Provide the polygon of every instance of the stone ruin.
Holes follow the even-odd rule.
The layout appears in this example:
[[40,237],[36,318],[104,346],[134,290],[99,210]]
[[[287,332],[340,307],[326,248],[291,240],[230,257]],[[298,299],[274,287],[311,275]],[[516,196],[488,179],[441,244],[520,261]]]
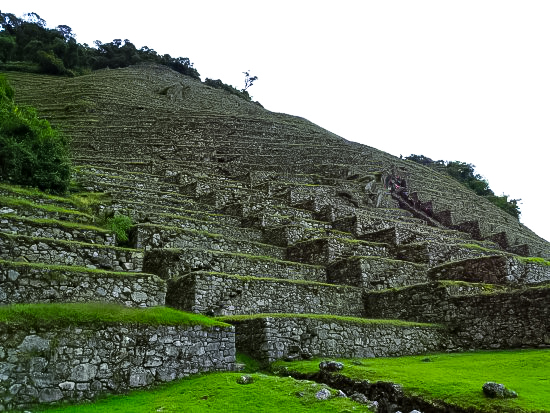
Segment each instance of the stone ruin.
[[[384,357],[447,351],[549,346],[550,342],[550,244],[511,217],[450,178],[431,169],[343,139],[303,119],[273,112],[159,66],[141,66],[95,72],[72,79],[8,72],[19,102],[31,104],[72,138],[74,178],[84,190],[108,193],[111,200],[98,206],[98,214],[109,211],[130,216],[134,222],[130,247],[119,247],[113,233],[68,225],[64,223],[93,223],[95,217],[78,212],[74,206],[36,195],[26,204],[11,202],[22,196],[3,186],[0,190],[0,304],[100,301],[135,307],[168,306],[185,311],[220,317],[233,327],[108,326],[93,328],[78,325],[19,329],[0,324],[0,409],[22,408],[35,403],[90,400],[103,393],[114,393],[180,378],[196,372],[235,369],[235,351],[245,353],[263,362],[314,357]],[[166,93],[176,85],[186,93]],[[60,208],[43,208],[49,203]]]

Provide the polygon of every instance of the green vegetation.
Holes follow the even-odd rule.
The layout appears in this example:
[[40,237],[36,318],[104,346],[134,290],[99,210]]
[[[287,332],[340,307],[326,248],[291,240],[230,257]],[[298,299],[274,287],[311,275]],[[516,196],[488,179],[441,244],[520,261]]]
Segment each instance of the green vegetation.
[[117,240],[123,243],[129,241],[129,232],[133,225],[132,219],[128,216],[121,214],[117,214],[112,217],[106,219],[106,227],[116,234]]
[[74,265],[67,265],[47,264],[41,263],[21,262],[9,261],[0,259],[0,266],[14,268],[18,268],[25,271],[33,269],[41,270],[42,269],[52,272],[83,273],[93,275],[100,277],[102,276],[109,277],[120,277],[124,278],[129,277],[158,277],[158,276],[151,274],[135,272],[127,272],[111,271],[91,268]]
[[126,324],[157,325],[185,325],[220,326],[227,326],[227,324],[205,316],[180,311],[165,307],[158,307],[139,309],[101,302],[103,303],[69,303],[62,304],[58,303],[40,304],[19,304],[0,306],[0,322],[16,327],[35,328],[56,327],[89,324],[95,325],[102,324],[114,324],[121,323]]
[[427,166],[433,166],[444,169],[446,173],[465,186],[471,189],[478,195],[482,196],[501,209],[514,217],[519,219],[521,212],[518,204],[522,199],[512,199],[508,200],[508,195],[496,196],[490,188],[487,180],[480,175],[474,172],[475,165],[459,161],[443,161],[441,160],[435,161],[423,155],[411,155],[404,158]]
[[[352,360],[341,360],[346,366],[340,373],[355,379],[374,381],[387,381],[401,384],[407,394],[420,396],[428,400],[437,400],[467,409],[479,409],[485,412],[550,412],[550,350],[516,350],[514,351],[490,351],[393,358],[383,358]],[[519,398],[502,400],[485,398],[482,391],[482,385],[489,381],[501,383],[518,393]],[[294,362],[276,362],[272,368],[307,373],[317,372],[320,360]]]
[[[367,407],[352,401],[348,398],[332,397],[327,400],[317,400],[314,394],[327,386],[301,380],[295,380],[289,377],[276,377],[258,373],[250,374],[253,380],[249,385],[238,384],[237,379],[244,375],[239,373],[214,373],[189,378],[157,387],[152,390],[144,390],[134,391],[127,395],[112,396],[94,403],[46,409],[40,411],[57,412],[99,413],[126,412],[170,412],[174,413],[185,412],[266,412],[279,413],[283,411],[296,413],[305,412],[371,412]],[[334,390],[330,391],[334,397],[338,393]]]
[[65,214],[71,214],[77,217],[84,218],[89,220],[93,220],[94,218],[92,215],[86,214],[76,210],[72,210],[60,207],[55,205],[45,204],[40,204],[24,199],[9,197],[4,196],[0,195],[0,203],[4,206],[12,207],[16,208],[19,207],[26,209],[37,209],[42,210],[47,212]]
[[37,187],[41,190],[59,194],[65,193],[69,187],[70,179],[70,166],[68,142],[67,138],[52,128],[48,121],[38,117],[35,109],[31,107],[17,106],[13,100],[14,92],[4,77],[0,75],[0,180],[12,183]]
[[338,322],[351,323],[361,325],[383,325],[401,327],[420,327],[443,328],[443,327],[437,324],[433,324],[413,322],[398,320],[370,319],[351,317],[327,315],[323,314],[305,314],[283,313],[261,313],[263,314],[240,315],[236,315],[216,317],[217,320],[230,323],[261,318],[306,318],[322,320],[329,322]]
[[221,89],[226,91],[243,99],[251,102],[251,98],[249,94],[246,90],[239,90],[232,86],[224,83],[220,79],[214,80],[207,77],[204,82],[206,85],[217,89]]

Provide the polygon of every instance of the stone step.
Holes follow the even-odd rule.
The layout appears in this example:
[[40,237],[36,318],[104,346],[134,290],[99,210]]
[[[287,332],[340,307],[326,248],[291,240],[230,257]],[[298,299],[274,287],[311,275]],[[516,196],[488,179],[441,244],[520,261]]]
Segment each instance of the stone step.
[[308,263],[318,265],[327,265],[339,259],[351,256],[369,256],[388,257],[390,254],[389,244],[373,243],[351,239],[330,237],[326,237],[300,242],[293,245],[287,249],[287,258],[292,261]]
[[425,264],[419,264],[403,261],[379,257],[368,257],[356,256],[346,258],[335,262],[327,266],[327,282],[342,285],[349,285],[363,288],[368,291],[400,287],[428,282],[427,267]]
[[33,218],[21,216],[14,214],[0,214],[0,232],[23,235],[34,237],[50,238],[54,239],[85,242],[114,246],[116,243],[116,236],[111,232],[103,228],[65,221],[50,219]]
[[13,197],[0,196],[0,216],[6,214],[11,214],[24,217],[62,220],[67,221],[85,223],[93,223],[96,217],[73,209],[68,209],[52,204],[44,204],[36,203],[30,200]]
[[332,225],[328,222],[285,215],[274,214],[259,212],[259,213],[248,216],[242,219],[241,222],[243,226],[253,228],[266,229],[290,225],[303,227],[305,229],[324,231],[329,231],[332,229]]
[[430,268],[428,274],[431,279],[438,280],[456,280],[470,282],[477,282],[495,284],[517,285],[540,284],[550,282],[550,262],[539,258],[528,258],[510,255],[493,255],[466,259],[454,261]]
[[257,314],[259,315],[219,317],[219,319],[235,325],[237,352],[245,353],[263,363],[270,363],[280,359],[291,360],[315,357],[370,358],[375,357],[394,357],[427,353],[441,351],[452,348],[446,330],[437,325],[412,323],[395,320],[382,320],[303,314]]
[[156,248],[193,248],[244,253],[254,255],[259,255],[284,260],[286,256],[286,250],[282,247],[250,241],[244,239],[232,238],[224,235],[189,229],[184,229],[176,227],[163,226],[152,224],[138,224],[134,230],[133,238],[135,248],[149,250]]
[[136,222],[148,222],[162,224],[170,224],[173,222],[183,226],[188,224],[184,221],[193,220],[197,220],[206,222],[221,226],[239,227],[242,219],[239,217],[200,210],[201,209],[192,210],[181,208],[162,205],[154,203],[134,201],[126,199],[117,199],[110,204],[109,208],[129,216]]
[[56,240],[49,238],[41,238],[8,234],[0,232],[0,259],[49,264],[70,265],[84,266],[93,269],[102,269],[116,271],[124,271],[141,272],[143,263],[143,251],[139,250],[72,241]]
[[313,212],[299,208],[277,205],[258,203],[236,203],[227,205],[223,208],[223,212],[229,215],[236,216],[246,219],[260,215],[265,215],[263,214],[290,217],[302,220],[315,220]]
[[53,265],[38,263],[15,262],[0,260],[0,305],[24,303],[77,302],[107,302],[116,303],[131,307],[150,307],[161,306],[165,305],[166,283],[157,276],[150,274],[131,272],[116,272],[90,269],[85,267]]
[[424,264],[427,264],[429,268],[443,264],[447,262],[492,255],[506,254],[499,250],[490,249],[482,247],[476,244],[456,243],[458,244],[442,243],[430,241],[425,242],[401,245],[394,248],[394,257],[400,260]]
[[248,276],[320,282],[326,282],[326,272],[325,267],[280,260],[272,258],[247,254],[187,248],[185,249],[155,249],[145,252],[144,265],[144,271],[159,275],[162,279],[171,279],[192,272],[199,271],[220,272]]
[[357,238],[375,242],[385,242],[393,245],[397,245],[415,243],[426,241],[445,242],[453,242],[470,240],[469,235],[462,232],[450,230],[444,230],[426,225],[425,223],[408,223],[369,216],[364,214],[339,219],[333,222],[333,227],[336,229],[353,233]]
[[65,197],[49,195],[36,189],[23,188],[18,186],[0,183],[0,204],[4,198],[8,198],[20,200],[26,200],[39,205],[54,205],[65,210],[78,211],[78,206],[74,200]]
[[309,313],[359,317],[363,315],[362,289],[345,286],[338,286],[320,283],[255,277],[209,272],[193,272],[168,281],[167,304],[174,308],[214,316],[219,316],[241,314],[254,314],[266,312],[277,313]]
[[293,225],[283,225],[270,227],[266,227],[263,232],[263,238],[264,242],[282,247],[288,247],[299,242],[326,237],[335,237],[350,239],[354,238],[352,234],[337,231],[318,228],[309,228],[305,225],[297,224]]
[[100,183],[90,187],[85,187],[86,190],[100,190],[109,193],[112,197],[115,203],[120,200],[129,199],[135,202],[149,203],[169,207],[192,210],[197,210],[215,213],[216,209],[212,205],[201,204],[195,201],[192,197],[186,196],[176,192],[167,192],[150,190],[145,188],[139,188],[132,186],[127,186],[105,183]]

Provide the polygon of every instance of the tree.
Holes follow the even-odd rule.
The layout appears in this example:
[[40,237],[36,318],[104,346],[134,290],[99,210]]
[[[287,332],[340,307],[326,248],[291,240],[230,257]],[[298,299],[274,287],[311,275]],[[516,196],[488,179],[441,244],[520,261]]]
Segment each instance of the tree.
[[252,86],[254,81],[255,81],[259,78],[256,76],[251,77],[248,70],[247,72],[243,72],[241,73],[245,74],[245,86],[243,90],[242,88],[242,92],[245,92],[248,88]]
[[34,108],[17,106],[13,101],[14,94],[13,90],[5,78],[0,76],[0,180],[18,184],[38,187],[39,189],[61,194],[67,190],[70,180],[70,165],[67,139],[57,131],[52,128],[48,121],[38,117]]

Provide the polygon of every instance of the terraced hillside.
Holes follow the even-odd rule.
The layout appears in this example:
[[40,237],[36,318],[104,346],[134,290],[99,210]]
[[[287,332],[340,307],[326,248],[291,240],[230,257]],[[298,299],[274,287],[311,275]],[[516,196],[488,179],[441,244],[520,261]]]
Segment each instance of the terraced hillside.
[[[174,379],[199,370],[234,369],[235,351],[245,352],[263,362],[316,356],[379,357],[479,348],[539,347],[550,344],[550,261],[550,244],[511,217],[443,174],[363,145],[351,143],[303,119],[273,112],[159,66],[137,66],[68,79],[16,73],[7,74],[19,102],[35,105],[40,113],[72,137],[75,180],[87,191],[108,193],[108,200],[101,201],[95,213],[113,211],[131,216],[135,223],[130,248],[117,246],[116,236],[93,226],[95,218],[76,209],[68,199],[34,196],[22,203],[22,193],[6,186],[2,190],[0,241],[0,303],[114,302],[124,306],[172,308],[219,318],[213,327],[205,319],[193,327],[148,326],[133,333],[131,327],[110,325],[87,335],[95,337],[87,347],[76,343],[53,346],[67,341],[68,332],[53,332],[46,326],[17,335],[5,328],[10,345],[0,349],[1,376],[0,393],[9,394],[7,407],[85,398]],[[95,351],[94,340],[118,334],[125,350],[124,355]],[[63,375],[53,367],[63,355],[67,367]],[[169,343],[165,352],[155,347],[158,342]],[[47,377],[37,385],[36,374]],[[77,324],[71,329],[87,329]]]

